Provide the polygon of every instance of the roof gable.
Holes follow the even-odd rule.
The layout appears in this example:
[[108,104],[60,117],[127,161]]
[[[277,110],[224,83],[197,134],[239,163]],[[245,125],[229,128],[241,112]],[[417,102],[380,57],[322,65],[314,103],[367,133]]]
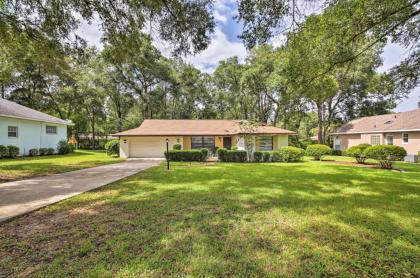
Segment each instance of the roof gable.
[[23,106],[11,101],[4,99],[0,98],[0,116],[15,118],[44,122],[60,124],[68,125],[72,125],[71,121],[66,121],[50,115],[41,112],[27,107]]
[[381,115],[361,118],[353,120],[343,125],[337,129],[335,133],[361,133],[376,132],[399,131],[420,130],[420,109],[416,109],[411,111],[398,113]]
[[294,134],[294,132],[287,130],[278,128],[271,126],[258,126],[249,131],[242,128],[243,121],[235,120],[155,120],[147,119],[137,128],[114,134],[117,136],[182,136],[194,135],[201,136],[207,135],[211,136],[222,135],[232,135],[249,133],[258,134]]

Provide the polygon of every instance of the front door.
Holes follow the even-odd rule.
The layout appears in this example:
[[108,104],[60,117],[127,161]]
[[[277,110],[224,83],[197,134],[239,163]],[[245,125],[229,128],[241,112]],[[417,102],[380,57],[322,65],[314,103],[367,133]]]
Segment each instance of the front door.
[[230,137],[223,137],[223,148],[230,149],[231,149],[232,145],[232,138]]

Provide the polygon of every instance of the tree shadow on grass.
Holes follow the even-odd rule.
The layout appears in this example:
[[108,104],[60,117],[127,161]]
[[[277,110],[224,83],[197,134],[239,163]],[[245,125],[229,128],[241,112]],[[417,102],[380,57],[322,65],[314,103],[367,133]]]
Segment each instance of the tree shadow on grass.
[[188,168],[175,166],[172,172],[156,168],[28,215],[16,219],[0,227],[0,273],[13,274],[74,276],[79,275],[170,276],[181,275],[204,276],[259,276],[364,275],[416,275],[416,259],[418,255],[419,235],[415,228],[419,216],[418,197],[408,198],[419,194],[419,187],[414,175],[402,178],[396,174],[383,176],[369,169],[368,173],[343,167],[325,165],[322,172],[300,165],[265,165],[260,167],[241,165],[227,165]]

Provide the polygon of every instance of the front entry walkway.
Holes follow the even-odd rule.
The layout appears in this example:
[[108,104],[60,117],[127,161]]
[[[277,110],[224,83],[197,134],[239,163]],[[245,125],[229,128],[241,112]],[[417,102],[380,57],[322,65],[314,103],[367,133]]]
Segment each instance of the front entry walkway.
[[114,164],[101,166],[49,176],[39,177],[4,183],[0,184],[0,222],[5,220],[40,208],[62,200],[116,181],[137,173],[148,168],[158,165],[161,161],[137,160],[131,160],[125,162]]

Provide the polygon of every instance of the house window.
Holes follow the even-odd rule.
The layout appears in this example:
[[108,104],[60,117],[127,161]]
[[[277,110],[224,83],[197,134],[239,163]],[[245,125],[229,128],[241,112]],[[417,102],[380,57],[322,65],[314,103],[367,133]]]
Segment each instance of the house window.
[[376,145],[380,145],[380,136],[378,135],[375,135],[371,136],[371,144],[372,146]]
[[408,133],[404,133],[402,134],[403,144],[408,144],[409,138],[409,137]]
[[393,145],[393,135],[387,135],[386,140],[387,140],[387,144],[389,145]]
[[215,140],[213,136],[195,136],[191,137],[191,148],[194,149],[206,148],[211,151],[213,151],[215,146]]
[[269,151],[273,150],[273,137],[271,136],[263,136],[259,137],[259,147],[260,151]]
[[8,137],[11,138],[17,138],[18,136],[18,127],[16,126],[8,126]]
[[46,134],[57,134],[57,127],[55,126],[48,126],[47,124],[46,129]]
[[334,149],[336,150],[340,150],[341,148],[341,140],[339,136],[336,136],[334,142]]

